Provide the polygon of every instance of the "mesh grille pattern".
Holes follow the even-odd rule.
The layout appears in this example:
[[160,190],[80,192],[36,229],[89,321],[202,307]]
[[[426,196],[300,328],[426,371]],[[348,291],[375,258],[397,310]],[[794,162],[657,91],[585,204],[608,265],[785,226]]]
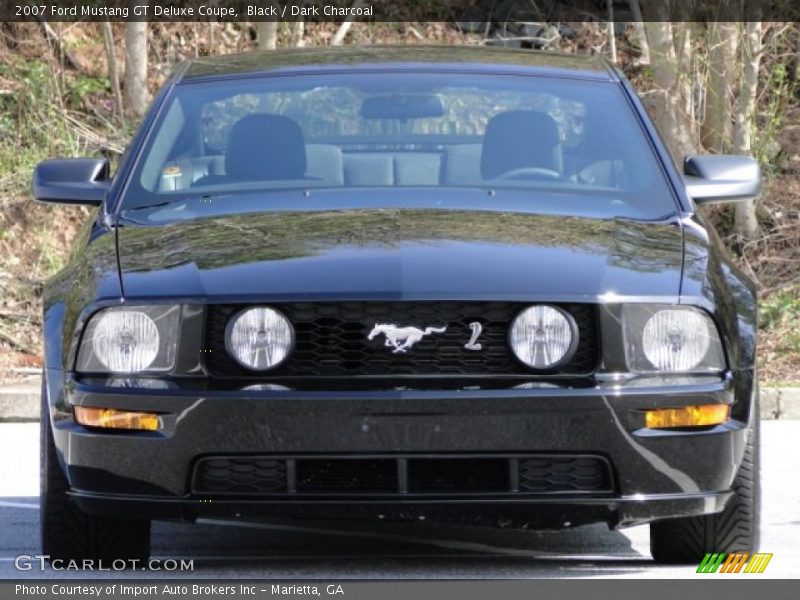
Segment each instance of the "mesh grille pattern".
[[587,491],[611,491],[611,485],[610,474],[603,460],[593,457],[558,457],[529,458],[519,461],[519,491],[543,493]]
[[385,456],[329,457],[322,456],[290,458],[247,456],[201,458],[195,465],[191,491],[196,494],[256,496],[333,494],[357,496],[372,495],[462,495],[481,494],[504,495],[524,494],[531,495],[594,493],[611,493],[614,489],[610,464],[603,457],[590,455],[541,455],[514,457],[500,455],[478,456]]
[[[313,302],[274,304],[293,324],[296,334],[296,346],[289,359],[269,375],[310,377],[380,375],[530,375],[532,371],[515,359],[508,345],[508,329],[513,318],[529,303],[495,302]],[[225,349],[225,328],[230,318],[245,305],[215,305],[209,307],[206,334],[208,352],[204,353],[207,369],[214,376],[243,376],[254,375],[229,358]],[[572,314],[579,329],[579,344],[573,360],[551,373],[577,375],[592,373],[596,366],[598,353],[595,309],[590,304],[559,305]],[[382,333],[368,341],[368,335],[376,323],[390,323],[400,327],[447,327],[445,332],[426,335],[405,353],[394,353]],[[481,323],[482,332],[477,341],[483,346],[478,352],[464,348],[471,336],[470,323]]]
[[253,494],[281,493],[286,491],[287,482],[285,461],[259,458],[212,458],[203,460],[198,464],[202,467],[195,471],[194,488],[205,493],[230,493]]

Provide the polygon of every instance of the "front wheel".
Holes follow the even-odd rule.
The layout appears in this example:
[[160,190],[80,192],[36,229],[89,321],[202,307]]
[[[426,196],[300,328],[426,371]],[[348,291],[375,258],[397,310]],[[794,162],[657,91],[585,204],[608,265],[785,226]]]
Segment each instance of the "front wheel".
[[759,543],[760,511],[760,461],[758,416],[750,427],[744,457],[732,485],[734,494],[722,512],[717,514],[666,520],[652,523],[650,527],[650,538],[651,554],[656,562],[674,564],[699,564],[707,553],[757,552]]
[[150,521],[137,519],[115,519],[85,514],[66,496],[69,485],[58,461],[49,416],[49,405],[46,394],[46,387],[43,380],[42,391],[40,475],[40,520],[42,549],[44,555],[49,555],[51,561],[55,559],[81,561],[85,559],[102,560],[109,563],[120,560],[127,562],[133,560],[145,561],[149,558],[150,546]]

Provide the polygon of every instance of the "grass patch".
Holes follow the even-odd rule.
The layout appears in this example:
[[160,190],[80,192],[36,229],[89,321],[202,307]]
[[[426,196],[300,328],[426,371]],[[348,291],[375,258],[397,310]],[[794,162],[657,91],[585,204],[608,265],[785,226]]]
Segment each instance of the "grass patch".
[[769,380],[771,385],[785,386],[796,385],[800,382],[800,287],[794,287],[775,293],[760,302],[760,367],[763,380]]
[[775,294],[767,299],[763,300],[761,304],[761,317],[760,328],[766,331],[777,331],[781,333],[781,340],[776,346],[777,351],[800,354],[800,290],[794,289]]

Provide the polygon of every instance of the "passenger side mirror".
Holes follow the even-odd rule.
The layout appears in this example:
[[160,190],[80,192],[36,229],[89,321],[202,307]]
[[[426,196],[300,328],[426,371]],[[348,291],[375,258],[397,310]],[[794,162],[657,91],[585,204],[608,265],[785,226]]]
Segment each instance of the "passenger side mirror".
[[761,194],[761,171],[758,163],[753,157],[734,155],[705,155],[687,157],[684,162],[684,181],[687,192],[697,204],[729,202],[754,199]]
[[83,158],[73,158],[69,159],[55,159],[43,161],[36,166],[33,176],[33,195],[36,200],[49,203],[80,204],[96,206],[101,204],[105,197],[109,186],[109,162],[105,159]]

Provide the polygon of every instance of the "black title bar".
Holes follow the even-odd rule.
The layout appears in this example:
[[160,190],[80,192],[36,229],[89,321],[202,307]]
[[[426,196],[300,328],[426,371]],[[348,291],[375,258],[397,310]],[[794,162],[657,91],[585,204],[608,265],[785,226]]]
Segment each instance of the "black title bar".
[[[511,21],[564,22],[608,21],[627,22],[634,21],[628,0],[612,0],[610,12],[607,0],[457,0],[3,0],[0,6],[0,21],[60,21],[65,22],[88,21],[149,21],[154,22],[187,21],[220,22],[253,21],[292,22],[302,20],[311,22],[356,20],[374,22],[462,22],[467,27],[482,23]],[[750,20],[790,22],[800,21],[800,3],[796,0],[697,0],[693,2],[672,2],[667,10],[665,0],[640,0],[643,21],[746,21]]]

